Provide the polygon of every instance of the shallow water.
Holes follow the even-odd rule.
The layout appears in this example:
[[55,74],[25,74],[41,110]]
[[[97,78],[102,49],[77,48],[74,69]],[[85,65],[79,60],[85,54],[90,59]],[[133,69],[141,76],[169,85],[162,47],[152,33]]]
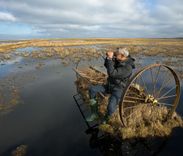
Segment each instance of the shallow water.
[[[4,65],[0,65],[0,78],[2,81],[7,78],[15,82],[16,85],[20,87],[21,102],[10,112],[0,116],[0,155],[10,155],[11,151],[15,149],[18,146],[22,144],[28,145],[28,155],[32,156],[42,156],[40,155],[49,156],[53,155],[55,156],[68,155],[70,156],[101,155],[100,150],[98,149],[92,149],[89,144],[90,136],[85,134],[86,126],[72,97],[76,93],[76,89],[74,83],[76,79],[75,74],[72,69],[76,65],[72,64],[65,66],[62,64],[60,59],[45,59],[47,60],[32,59],[19,57],[19,60],[11,60]],[[182,132],[178,133],[171,138],[169,144],[165,147],[161,153],[161,155],[167,155],[167,153],[173,155],[178,155],[181,150],[181,144],[174,147],[174,143],[182,140],[179,139],[183,139]],[[140,56],[136,57],[137,63],[143,66],[157,61],[161,61],[162,57],[154,57],[156,58]],[[97,65],[101,70],[105,70],[102,66],[104,61],[100,58],[97,62],[97,60],[89,62],[82,62],[79,66]],[[37,63],[45,63],[40,69],[36,69]],[[179,104],[178,112],[183,113],[183,106]]]
[[[23,83],[21,90],[21,95],[23,103],[16,106],[14,110],[6,115],[0,116],[0,127],[1,131],[0,136],[0,153],[5,153],[10,150],[16,146],[23,144],[28,145],[30,155],[84,155],[87,153],[98,153],[90,149],[88,143],[88,136],[84,135],[85,126],[79,113],[72,97],[76,93],[74,85],[75,75],[71,67],[65,67],[59,62],[50,60],[50,65],[47,65],[44,69],[40,70],[29,69],[27,72],[24,66],[24,71],[16,73],[16,79],[17,83]],[[25,78],[32,75],[36,75],[36,79],[30,82]]]

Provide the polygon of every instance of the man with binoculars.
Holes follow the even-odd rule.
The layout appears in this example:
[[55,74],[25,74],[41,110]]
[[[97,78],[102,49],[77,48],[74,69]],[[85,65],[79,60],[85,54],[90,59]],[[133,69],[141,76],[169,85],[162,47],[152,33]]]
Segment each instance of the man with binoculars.
[[110,94],[110,96],[108,102],[107,111],[104,117],[103,122],[104,122],[108,121],[109,117],[114,113],[120,100],[122,94],[128,80],[132,74],[132,71],[135,67],[134,61],[136,60],[129,55],[129,51],[125,48],[117,48],[115,52],[111,51],[107,52],[106,55],[104,66],[106,67],[108,76],[106,85],[93,85],[89,87],[90,103],[91,110],[92,112],[91,116],[87,118],[87,121],[90,122],[98,119],[98,104],[96,100],[96,94],[100,92],[104,94]]

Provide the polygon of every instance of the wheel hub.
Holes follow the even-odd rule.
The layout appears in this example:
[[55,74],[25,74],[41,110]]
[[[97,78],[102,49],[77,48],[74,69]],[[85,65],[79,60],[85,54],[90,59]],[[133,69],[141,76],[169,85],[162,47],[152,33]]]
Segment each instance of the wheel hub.
[[153,105],[157,105],[158,104],[158,100],[156,99],[155,98],[153,95],[148,94],[145,99],[145,103],[152,103]]

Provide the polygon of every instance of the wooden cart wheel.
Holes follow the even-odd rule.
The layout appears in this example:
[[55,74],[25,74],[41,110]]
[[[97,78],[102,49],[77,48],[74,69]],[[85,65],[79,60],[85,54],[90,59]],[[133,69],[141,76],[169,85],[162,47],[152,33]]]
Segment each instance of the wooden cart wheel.
[[160,64],[154,64],[147,66],[142,69],[133,75],[128,84],[125,88],[119,104],[119,112],[121,121],[123,125],[124,126],[128,126],[127,119],[133,115],[137,109],[136,108],[142,105],[145,105],[159,107],[166,107],[168,111],[167,115],[167,119],[170,117],[172,117],[173,113],[176,109],[179,102],[180,96],[180,82],[178,77],[176,73],[173,69],[166,65]]

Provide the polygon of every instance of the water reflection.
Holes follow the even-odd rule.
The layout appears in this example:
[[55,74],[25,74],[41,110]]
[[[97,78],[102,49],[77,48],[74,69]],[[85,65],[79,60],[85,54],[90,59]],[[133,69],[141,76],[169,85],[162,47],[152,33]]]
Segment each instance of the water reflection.
[[173,156],[175,152],[176,154],[175,149],[181,151],[181,147],[180,146],[176,146],[176,148],[171,144],[175,143],[175,139],[179,134],[181,138],[177,139],[176,140],[180,143],[182,138],[183,138],[183,129],[181,128],[177,128],[173,129],[171,136],[173,136],[171,138],[165,137],[156,137],[138,138],[134,138],[126,140],[123,140],[123,141],[106,134],[100,134],[99,130],[96,128],[92,128],[94,129],[88,129],[86,132],[90,137],[89,143],[91,148],[94,149],[98,149],[100,152],[102,156],[148,156],[159,156],[159,155],[163,156],[167,156],[168,152],[167,151],[167,147],[169,147],[169,151]]
[[92,128],[94,129],[87,130],[86,133],[91,135],[90,138],[89,143],[91,148],[94,149],[99,149],[99,150],[102,155],[103,156],[121,156],[122,154],[122,147],[121,149],[122,144],[121,141],[115,138],[110,136],[111,135],[101,134],[99,136],[99,132],[98,128]]

